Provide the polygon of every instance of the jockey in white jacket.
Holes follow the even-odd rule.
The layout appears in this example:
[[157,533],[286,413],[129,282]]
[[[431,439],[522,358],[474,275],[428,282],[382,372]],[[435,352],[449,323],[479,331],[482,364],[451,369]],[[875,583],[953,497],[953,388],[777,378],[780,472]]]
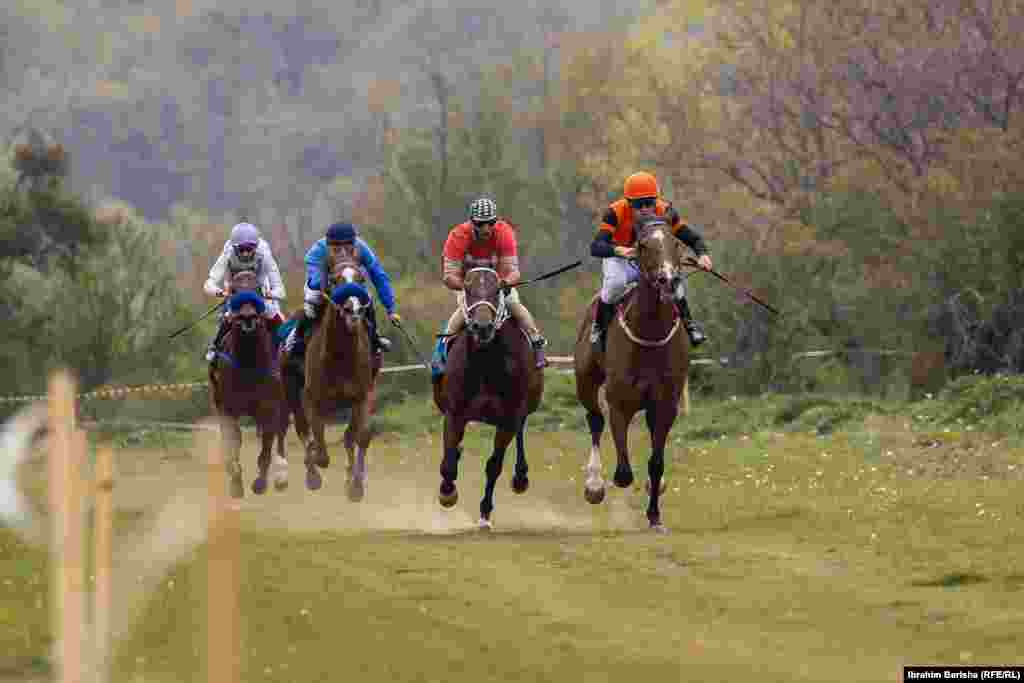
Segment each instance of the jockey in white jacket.
[[[266,298],[264,316],[268,319],[272,331],[284,321],[279,302],[285,298],[286,293],[279,269],[268,244],[260,235],[259,231],[253,224],[241,223],[234,226],[221,254],[209,272],[208,278],[204,284],[204,291],[210,296],[223,297],[230,293],[231,280],[239,272],[252,271],[261,285],[262,295]],[[217,335],[208,347],[206,359],[212,361],[227,328],[226,319],[229,314],[222,310]]]

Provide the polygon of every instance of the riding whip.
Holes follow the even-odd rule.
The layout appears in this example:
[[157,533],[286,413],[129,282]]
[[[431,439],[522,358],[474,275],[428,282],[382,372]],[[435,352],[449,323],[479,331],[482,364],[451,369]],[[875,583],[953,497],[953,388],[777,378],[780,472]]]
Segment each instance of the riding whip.
[[199,318],[191,323],[169,335],[167,339],[172,339],[190,329],[218,309],[224,306],[225,302],[221,301],[211,308]]
[[[172,339],[196,325],[215,311],[225,305],[226,299],[211,307],[207,312],[191,323],[169,335],[168,340]],[[281,301],[284,299],[280,297],[265,296],[263,298],[277,301]]]
[[391,320],[392,325],[400,330],[406,339],[416,355],[427,370],[430,371],[430,366],[426,361],[419,351],[415,342],[412,338],[409,332],[405,330],[401,323]]
[[519,282],[508,286],[508,290],[514,288],[541,281],[558,275],[564,272],[582,265],[582,260],[577,260],[576,262],[559,268],[553,271],[529,280]]
[[[780,315],[779,311],[753,294],[749,289],[740,287],[734,283],[725,276],[712,269],[706,269],[709,273],[738,290],[755,302],[759,304],[766,309],[776,315]],[[685,264],[705,270],[699,264],[697,260],[690,257],[686,257]]]

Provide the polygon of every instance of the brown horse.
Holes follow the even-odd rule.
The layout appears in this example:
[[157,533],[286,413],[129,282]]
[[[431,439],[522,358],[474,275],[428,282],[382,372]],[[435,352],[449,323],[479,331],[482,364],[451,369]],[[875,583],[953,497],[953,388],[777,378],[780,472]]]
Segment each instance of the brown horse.
[[496,427],[492,454],[485,465],[486,479],[484,496],[480,504],[480,529],[490,529],[494,488],[502,469],[505,452],[512,438],[516,438],[517,456],[512,487],[516,493],[524,493],[529,485],[524,439],[526,417],[538,409],[543,392],[543,370],[535,367],[532,346],[522,330],[514,323],[505,324],[508,318],[496,271],[488,268],[473,268],[466,274],[463,298],[459,300],[465,311],[466,328],[451,341],[446,372],[434,386],[435,403],[444,416],[444,438],[439,499],[442,506],[450,507],[458,501],[456,484],[462,442],[468,422],[481,422]]
[[578,331],[575,353],[575,371],[578,399],[586,409],[592,444],[585,485],[585,498],[593,504],[601,503],[605,495],[605,485],[601,474],[600,441],[606,422],[599,402],[599,390],[603,384],[618,461],[613,482],[624,489],[632,484],[634,478],[629,458],[627,438],[629,425],[637,412],[644,411],[651,440],[652,451],[648,464],[649,481],[647,485],[649,496],[647,515],[651,528],[664,532],[658,500],[664,491],[664,453],[666,440],[677,416],[681,397],[684,415],[688,412],[688,390],[689,344],[672,297],[683,285],[684,277],[681,271],[681,246],[662,219],[653,217],[637,225],[637,261],[641,276],[634,289],[620,301],[614,320],[610,323],[604,353],[592,346],[588,334],[596,307],[596,297]]
[[348,497],[356,502],[364,497],[367,483],[367,452],[371,439],[370,420],[381,359],[371,351],[367,312],[372,303],[366,289],[363,269],[344,251],[329,251],[326,261],[327,278],[323,278],[326,306],[306,345],[303,377],[289,377],[287,394],[290,412],[294,415],[296,432],[305,446],[306,484],[308,489],[317,491],[323,484],[318,468],[327,468],[330,461],[324,434],[326,418],[342,407],[349,406],[352,413],[343,439],[348,457],[347,473]]
[[[230,326],[224,337],[222,350],[218,352],[209,370],[211,405],[214,412],[220,419],[222,433],[227,437],[228,447],[227,467],[230,479],[231,493],[234,497],[243,497],[242,468],[240,463],[241,433],[239,419],[243,416],[253,417],[256,421],[261,442],[261,450],[258,460],[258,475],[252,485],[253,493],[262,494],[266,491],[268,470],[273,469],[271,477],[277,490],[287,488],[287,461],[283,452],[283,435],[287,428],[287,417],[284,410],[284,392],[268,322],[262,315],[264,303],[258,295],[249,290],[233,295],[227,302],[231,311]],[[278,456],[272,456],[274,440],[278,439]]]

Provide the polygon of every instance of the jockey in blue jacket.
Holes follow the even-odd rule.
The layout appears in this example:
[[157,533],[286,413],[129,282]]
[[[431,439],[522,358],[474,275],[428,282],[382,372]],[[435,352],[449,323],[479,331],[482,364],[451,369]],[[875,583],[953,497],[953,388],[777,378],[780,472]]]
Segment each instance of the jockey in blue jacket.
[[[304,261],[308,272],[304,290],[304,313],[285,343],[285,349],[290,352],[297,339],[303,339],[313,323],[319,318],[323,303],[322,280],[329,248],[345,248],[366,271],[392,323],[400,324],[401,320],[395,309],[396,303],[389,276],[373,251],[359,235],[355,225],[345,222],[332,224],[327,230],[325,237],[317,241],[307,252]],[[373,352],[378,354],[390,349],[390,341],[379,335],[374,306],[370,305],[367,316]]]

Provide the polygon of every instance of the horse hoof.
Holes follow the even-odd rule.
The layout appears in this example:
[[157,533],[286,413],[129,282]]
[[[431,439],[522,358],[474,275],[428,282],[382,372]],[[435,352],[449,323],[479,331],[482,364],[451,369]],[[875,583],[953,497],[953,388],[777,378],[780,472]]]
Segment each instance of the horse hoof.
[[621,488],[628,488],[634,481],[634,476],[632,470],[627,467],[617,467],[614,477],[614,483]]
[[244,497],[244,484],[240,478],[232,478],[230,485],[230,494],[232,498],[240,499]]
[[365,493],[365,484],[359,481],[353,481],[349,483],[347,492],[349,500],[353,502],[358,502],[364,499]]
[[493,527],[492,522],[488,519],[481,517],[478,522],[478,527],[480,531],[491,531]]
[[[667,490],[667,483],[664,479],[660,481],[659,490],[659,495],[664,495]],[[645,491],[649,496],[651,492],[651,487],[650,480],[645,481]]]
[[313,491],[319,490],[322,485],[322,478],[318,470],[314,465],[307,466],[306,479],[306,485],[308,490]]
[[512,479],[511,486],[513,491],[518,494],[523,494],[529,489],[529,481],[528,477],[524,475],[520,477],[517,475]]
[[606,489],[603,487],[596,489],[584,488],[584,496],[587,502],[594,505],[599,504],[604,500],[606,493]]
[[252,486],[252,492],[258,495],[262,494],[266,491],[267,485],[267,481],[265,477],[259,477],[253,481]]
[[271,465],[270,472],[270,476],[277,491],[282,491],[288,489],[288,462],[283,458],[279,457],[275,457]]
[[439,493],[439,502],[442,507],[446,508],[450,508],[456,504],[458,500],[458,492],[454,483],[448,482],[442,482]]

